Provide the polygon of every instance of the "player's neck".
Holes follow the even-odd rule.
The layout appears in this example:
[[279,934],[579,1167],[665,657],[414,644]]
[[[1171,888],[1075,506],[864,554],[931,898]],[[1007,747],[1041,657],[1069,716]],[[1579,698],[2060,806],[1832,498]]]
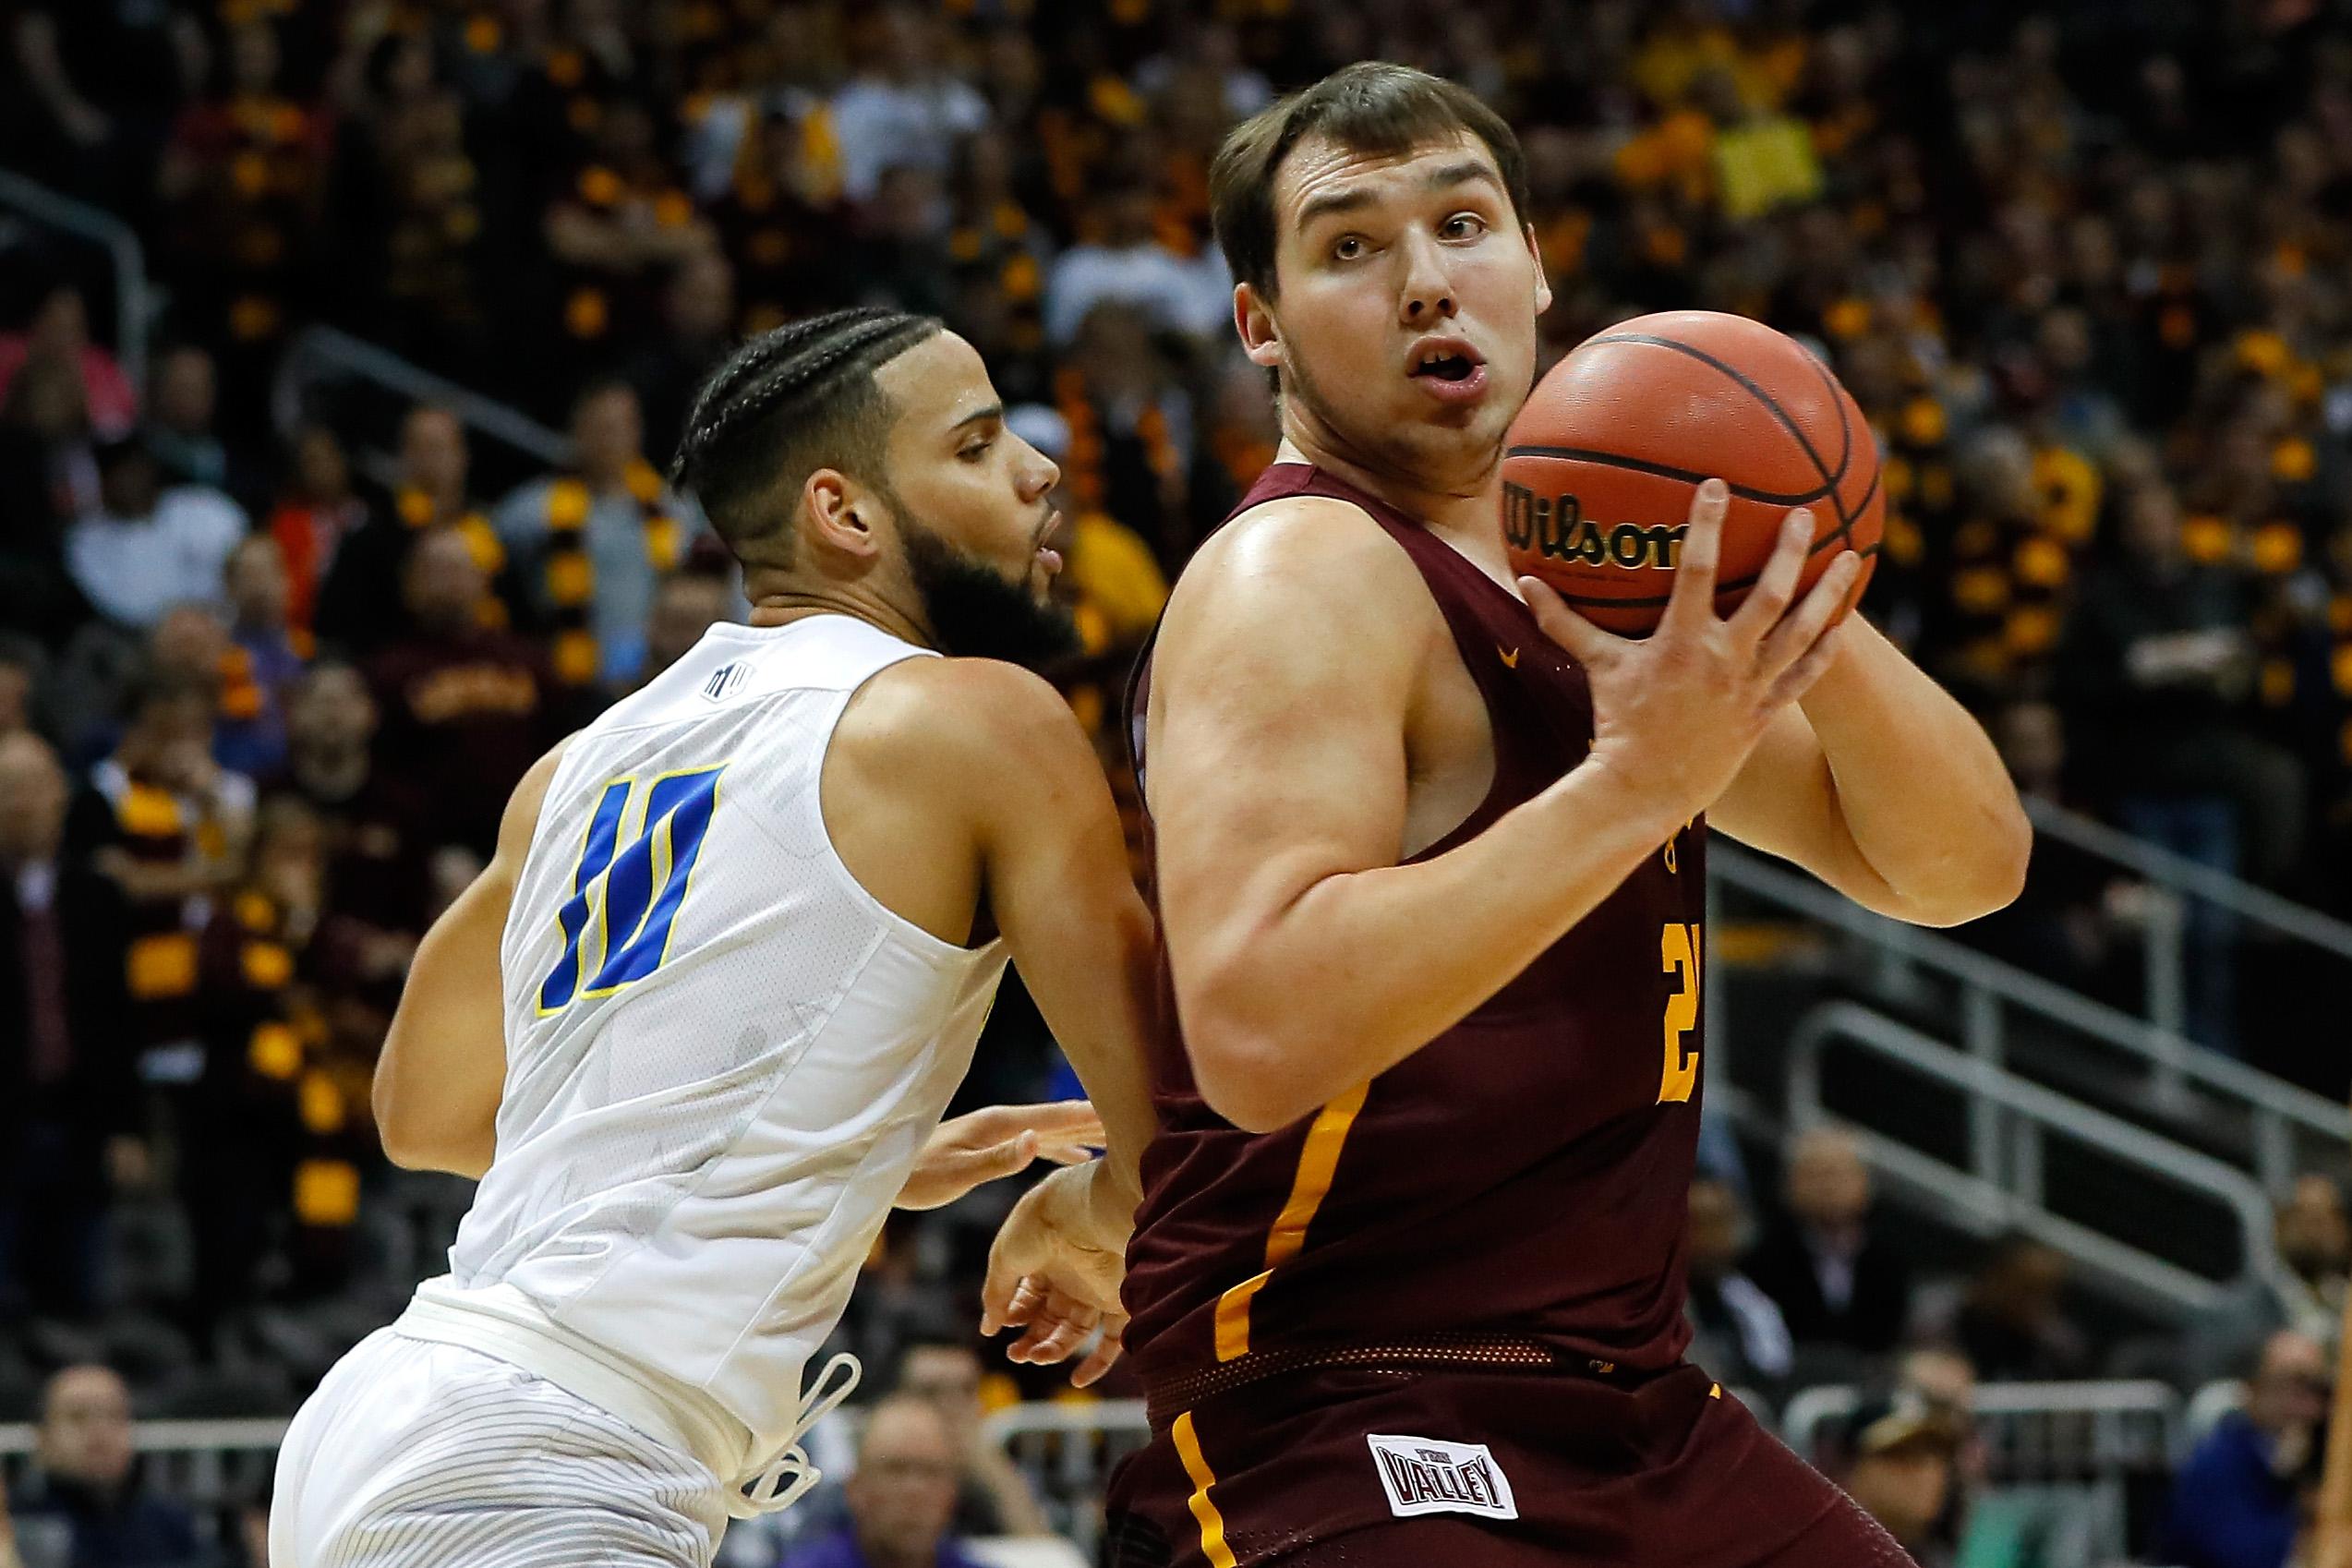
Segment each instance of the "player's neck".
[[879,597],[832,588],[815,588],[786,583],[754,583],[747,585],[753,603],[748,623],[755,627],[781,627],[818,614],[839,614],[860,620],[897,638],[922,647],[935,647],[934,636],[919,619]]
[[1501,525],[1500,464],[1496,465],[1474,491],[1465,494],[1436,488],[1353,457],[1342,443],[1321,438],[1321,433],[1285,422],[1285,433],[1275,461],[1307,463],[1393,506],[1443,538],[1480,568],[1508,584]]

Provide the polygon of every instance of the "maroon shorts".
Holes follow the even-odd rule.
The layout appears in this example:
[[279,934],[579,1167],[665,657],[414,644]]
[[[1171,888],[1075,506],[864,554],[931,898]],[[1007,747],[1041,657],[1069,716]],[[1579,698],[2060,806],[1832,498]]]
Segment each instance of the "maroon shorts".
[[1114,1473],[1107,1499],[1105,1568],[1906,1568],[1912,1561],[1886,1532],[1695,1367],[1683,1366],[1632,1386],[1564,1373],[1364,1370],[1329,1368],[1289,1373],[1207,1399],[1169,1422]]

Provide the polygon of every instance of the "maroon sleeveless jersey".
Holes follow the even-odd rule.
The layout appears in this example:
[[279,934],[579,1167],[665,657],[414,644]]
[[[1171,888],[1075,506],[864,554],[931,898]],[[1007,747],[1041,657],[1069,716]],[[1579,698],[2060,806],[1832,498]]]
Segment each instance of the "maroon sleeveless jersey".
[[[1529,1342],[1556,1360],[1635,1373],[1675,1364],[1685,1346],[1683,1237],[1698,1125],[1704,826],[1700,818],[1653,854],[1587,917],[1472,1014],[1358,1091],[1278,1131],[1252,1135],[1222,1119],[1200,1099],[1177,1026],[1164,948],[1152,1079],[1159,1129],[1142,1163],[1144,1192],[1128,1257],[1126,1345],[1147,1385],[1206,1387],[1304,1357],[1379,1359],[1381,1347]],[[1584,672],[1540,632],[1525,604],[1409,516],[1309,464],[1270,466],[1235,511],[1300,494],[1357,504],[1406,550],[1445,618],[1490,716],[1496,766],[1490,791],[1466,821],[1414,859],[1432,857],[1476,835],[1583,761],[1593,730]],[[1152,654],[1147,647],[1129,691],[1128,734],[1140,775]]]

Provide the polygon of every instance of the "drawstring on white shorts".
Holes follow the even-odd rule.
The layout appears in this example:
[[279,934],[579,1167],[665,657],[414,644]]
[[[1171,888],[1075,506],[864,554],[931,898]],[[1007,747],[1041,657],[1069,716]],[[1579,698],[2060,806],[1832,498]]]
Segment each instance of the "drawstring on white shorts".
[[[828,1359],[805,1394],[783,1451],[754,1478],[728,1492],[728,1513],[734,1519],[747,1519],[785,1510],[804,1496],[823,1479],[823,1473],[812,1463],[800,1440],[854,1392],[862,1377],[862,1365],[854,1355],[839,1352]],[[842,1374],[838,1387],[833,1386],[837,1373]]]

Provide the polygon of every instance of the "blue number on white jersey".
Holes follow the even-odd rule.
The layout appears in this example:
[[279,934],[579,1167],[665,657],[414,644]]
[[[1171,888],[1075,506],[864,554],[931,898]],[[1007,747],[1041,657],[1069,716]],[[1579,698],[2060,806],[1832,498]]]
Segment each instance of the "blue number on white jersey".
[[[636,778],[615,778],[603,787],[573,880],[573,892],[558,911],[565,948],[539,989],[539,1011],[557,1011],[579,996],[604,996],[655,971],[666,956],[669,940],[715,809],[722,766],[658,776],[641,790]],[[621,834],[640,797],[644,803],[635,837],[621,844]],[[597,964],[584,990],[581,983],[582,966],[594,958]]]

